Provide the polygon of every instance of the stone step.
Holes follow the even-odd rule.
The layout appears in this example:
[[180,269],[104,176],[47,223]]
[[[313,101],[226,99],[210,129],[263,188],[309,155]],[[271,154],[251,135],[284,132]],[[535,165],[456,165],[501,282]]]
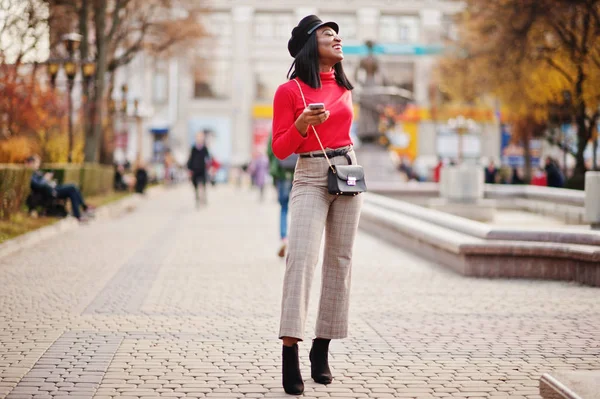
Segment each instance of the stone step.
[[592,370],[590,371],[567,371],[555,372],[543,374],[540,380],[540,394],[543,399],[600,399],[600,370]]

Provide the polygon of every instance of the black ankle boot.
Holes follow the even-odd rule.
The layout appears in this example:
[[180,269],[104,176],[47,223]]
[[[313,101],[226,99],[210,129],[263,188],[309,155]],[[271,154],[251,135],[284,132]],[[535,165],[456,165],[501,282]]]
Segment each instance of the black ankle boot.
[[298,353],[298,345],[295,344],[291,347],[283,346],[282,357],[282,377],[283,387],[286,393],[293,395],[301,395],[304,391],[304,385],[300,371]]
[[313,344],[309,356],[311,363],[311,376],[315,382],[322,384],[330,384],[333,378],[328,363],[328,348],[330,340],[328,339],[320,339],[318,338],[313,340]]

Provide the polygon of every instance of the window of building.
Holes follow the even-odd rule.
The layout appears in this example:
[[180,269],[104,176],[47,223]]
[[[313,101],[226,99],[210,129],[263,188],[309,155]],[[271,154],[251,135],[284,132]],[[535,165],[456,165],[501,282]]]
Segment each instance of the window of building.
[[339,33],[341,38],[344,40],[355,40],[358,38],[357,31],[357,19],[356,15],[350,14],[324,14],[319,17],[324,21],[335,21],[339,25],[340,31]]
[[443,17],[442,22],[443,37],[448,40],[454,41],[458,41],[458,30],[457,26],[455,22],[455,17],[453,16],[447,15]]
[[419,29],[419,22],[417,17],[410,16],[388,15],[383,15],[380,17],[379,30],[379,40],[383,42],[393,43],[402,42],[414,42],[418,41]]
[[194,89],[193,94],[194,98],[229,98],[230,94],[230,64],[227,60],[223,60],[199,57],[195,57],[193,68]]
[[254,17],[254,36],[257,38],[267,39],[271,39],[275,37],[275,22],[273,14],[257,13]]
[[255,13],[253,22],[254,28],[254,37],[261,39],[288,39],[295,24],[293,16],[291,14],[277,13]]
[[167,102],[168,96],[168,68],[167,64],[163,61],[156,61],[153,78],[152,87],[152,99],[155,104],[163,104]]
[[255,82],[256,86],[255,91],[255,100],[263,102],[272,102],[274,94],[280,84],[287,82],[286,76],[287,69],[280,68],[278,65],[265,61],[258,61],[255,66]]
[[212,12],[201,16],[200,21],[203,27],[207,32],[210,36],[215,37],[223,36],[228,37],[232,36],[232,17],[230,13],[222,12]]
[[277,14],[274,18],[275,21],[274,26],[274,34],[276,38],[281,39],[289,39],[292,30],[295,25],[293,18],[291,14]]

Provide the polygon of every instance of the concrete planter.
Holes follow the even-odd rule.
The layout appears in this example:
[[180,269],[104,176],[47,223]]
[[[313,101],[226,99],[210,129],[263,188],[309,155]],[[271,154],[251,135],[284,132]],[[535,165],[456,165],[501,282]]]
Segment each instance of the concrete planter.
[[590,223],[594,229],[600,229],[600,172],[587,172],[585,176],[585,214],[586,218]]
[[445,198],[451,201],[464,202],[476,202],[484,197],[484,171],[476,166],[464,164],[457,166],[450,166],[442,168],[440,179],[440,194],[441,198]]
[[484,171],[475,165],[462,164],[458,166],[449,166],[442,168],[440,176],[440,198],[429,199],[428,204],[430,208],[443,211],[451,214],[479,221],[490,221],[494,219],[496,205],[495,201],[484,199]]

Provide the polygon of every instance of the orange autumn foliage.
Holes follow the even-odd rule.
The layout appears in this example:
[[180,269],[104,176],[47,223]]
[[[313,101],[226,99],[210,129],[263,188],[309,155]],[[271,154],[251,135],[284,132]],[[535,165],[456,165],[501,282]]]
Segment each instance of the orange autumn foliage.
[[53,136],[66,135],[66,107],[62,96],[51,89],[42,85],[36,78],[35,68],[32,73],[30,64],[18,66],[5,64],[0,66],[0,163],[22,162],[25,158],[33,153],[43,153],[48,140],[49,132],[54,132]]

